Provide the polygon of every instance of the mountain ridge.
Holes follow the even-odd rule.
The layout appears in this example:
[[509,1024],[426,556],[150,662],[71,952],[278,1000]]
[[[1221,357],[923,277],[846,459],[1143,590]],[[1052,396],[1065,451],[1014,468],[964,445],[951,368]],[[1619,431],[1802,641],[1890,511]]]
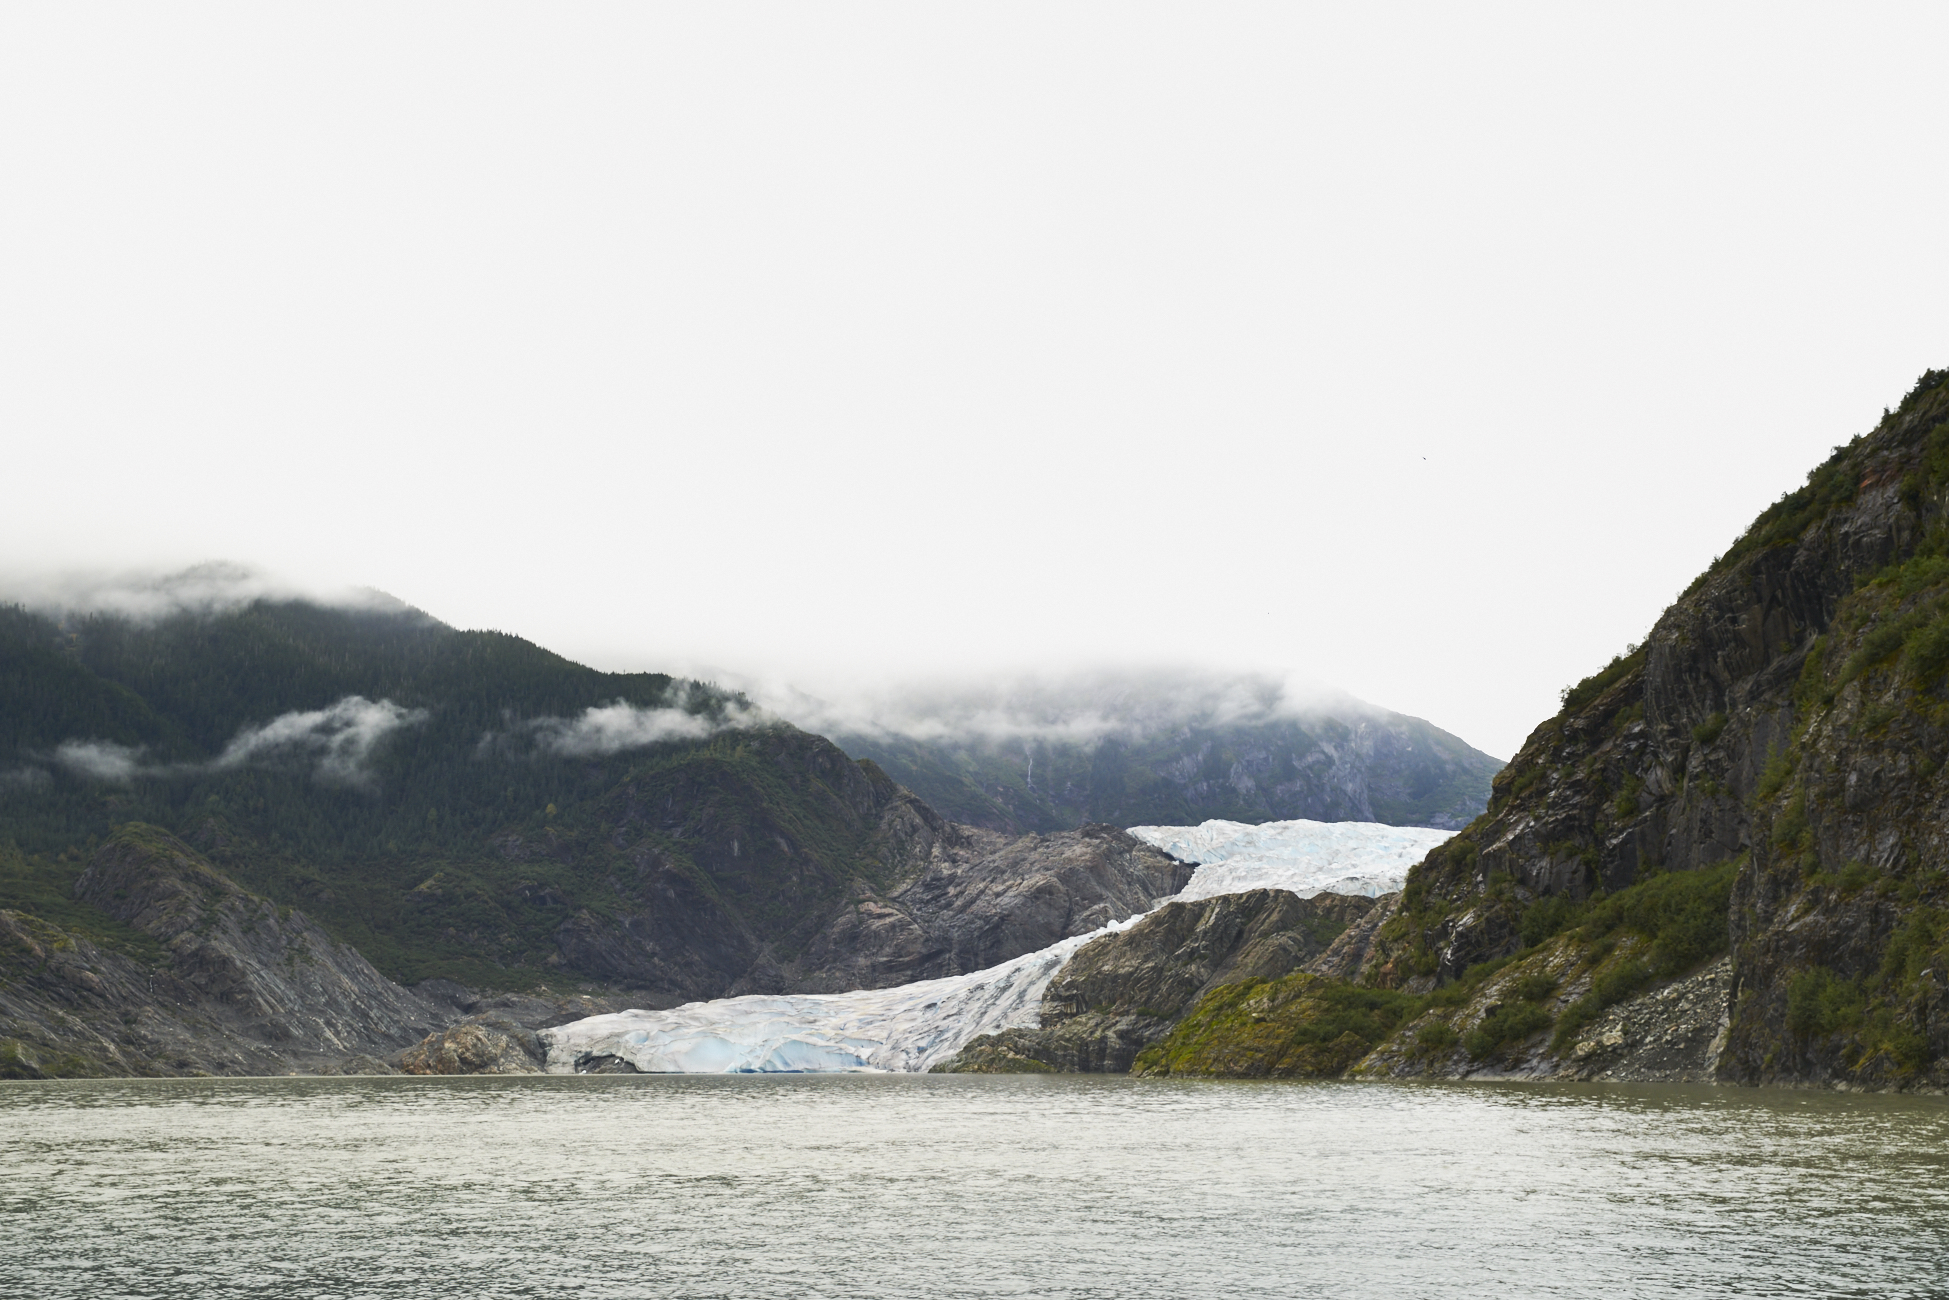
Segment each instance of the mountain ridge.
[[871,758],[896,779],[959,822],[1018,832],[1070,829],[1086,823],[1194,825],[1206,821],[1350,820],[1458,829],[1486,806],[1490,780],[1503,764],[1435,725],[1328,690],[1294,688],[1279,679],[1252,673],[1125,670],[958,686],[913,687],[841,706],[782,698],[771,707],[835,738],[851,754]]

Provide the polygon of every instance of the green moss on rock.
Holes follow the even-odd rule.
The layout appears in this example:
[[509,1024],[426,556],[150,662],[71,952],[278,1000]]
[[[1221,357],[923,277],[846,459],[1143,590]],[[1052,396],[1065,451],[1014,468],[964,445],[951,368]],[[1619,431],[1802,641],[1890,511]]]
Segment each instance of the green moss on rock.
[[1163,1041],[1139,1056],[1132,1074],[1249,1078],[1323,1078],[1340,1076],[1419,1011],[1422,999],[1392,991],[1360,987],[1301,972],[1275,981],[1250,981],[1213,990]]

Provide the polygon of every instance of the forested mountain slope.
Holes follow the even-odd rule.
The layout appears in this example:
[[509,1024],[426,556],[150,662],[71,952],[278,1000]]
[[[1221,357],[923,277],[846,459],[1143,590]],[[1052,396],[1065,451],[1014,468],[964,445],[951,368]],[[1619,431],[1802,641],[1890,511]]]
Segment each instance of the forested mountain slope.
[[[118,828],[138,823],[172,833],[241,888],[305,915],[406,984],[438,976],[478,988],[523,989],[550,979],[625,988],[647,1004],[864,979],[890,982],[1036,946],[1169,893],[1183,865],[1121,834],[1070,835],[1012,847],[951,825],[875,767],[707,685],[648,674],[601,674],[504,633],[458,631],[402,605],[351,608],[264,600],[152,619],[0,610],[0,904],[112,948],[136,942],[102,909],[74,896],[77,880]],[[971,894],[953,881],[990,878],[1005,846],[1008,882]]]

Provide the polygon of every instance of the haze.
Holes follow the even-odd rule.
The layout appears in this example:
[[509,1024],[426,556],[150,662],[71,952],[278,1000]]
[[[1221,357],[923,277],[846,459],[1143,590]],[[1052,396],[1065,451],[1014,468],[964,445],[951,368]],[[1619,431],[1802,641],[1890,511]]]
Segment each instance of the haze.
[[607,669],[714,670],[821,685],[1158,663],[1251,669],[1327,682],[1507,756],[1571,683],[1619,652],[1767,504],[1949,356],[1939,61],[1949,14],[1932,6],[611,5],[64,6],[0,13],[0,408],[9,484],[0,547],[15,579],[234,560],[313,584],[376,586],[458,625],[501,627]]

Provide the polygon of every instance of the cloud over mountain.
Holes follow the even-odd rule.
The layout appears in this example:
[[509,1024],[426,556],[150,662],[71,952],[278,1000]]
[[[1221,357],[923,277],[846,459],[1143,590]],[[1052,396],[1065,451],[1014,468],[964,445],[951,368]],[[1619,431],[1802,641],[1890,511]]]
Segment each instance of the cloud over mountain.
[[263,725],[242,730],[210,766],[227,769],[278,754],[295,752],[317,754],[317,775],[328,782],[359,783],[368,778],[367,763],[378,743],[394,731],[425,721],[427,710],[403,708],[390,700],[370,701],[361,696],[349,696],[322,710],[285,713]]

